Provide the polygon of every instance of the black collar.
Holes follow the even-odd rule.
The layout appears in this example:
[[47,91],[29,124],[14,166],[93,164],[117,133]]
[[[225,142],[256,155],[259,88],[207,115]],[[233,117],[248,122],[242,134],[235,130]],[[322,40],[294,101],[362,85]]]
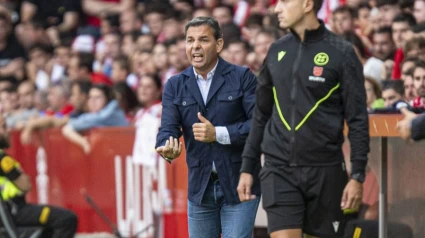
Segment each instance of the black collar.
[[[320,26],[319,27],[319,28],[311,30],[306,29],[304,35],[304,42],[309,42],[321,40],[326,34],[327,31],[323,21],[319,19]],[[296,32],[291,29],[290,30],[297,40],[300,41],[300,37],[298,36]]]

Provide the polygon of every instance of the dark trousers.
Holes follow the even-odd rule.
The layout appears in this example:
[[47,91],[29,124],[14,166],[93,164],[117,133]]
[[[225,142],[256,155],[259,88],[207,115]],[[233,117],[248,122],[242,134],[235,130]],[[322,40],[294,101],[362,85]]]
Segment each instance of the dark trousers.
[[73,238],[76,232],[77,226],[77,217],[72,211],[65,209],[57,207],[46,205],[38,205],[26,204],[18,209],[14,212],[12,212],[14,220],[16,226],[41,226],[45,228],[45,231],[41,237],[58,238]]

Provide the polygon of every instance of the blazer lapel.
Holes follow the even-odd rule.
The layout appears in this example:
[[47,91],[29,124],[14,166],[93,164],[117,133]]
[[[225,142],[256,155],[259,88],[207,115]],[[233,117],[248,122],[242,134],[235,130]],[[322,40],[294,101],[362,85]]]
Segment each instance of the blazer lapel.
[[225,80],[222,76],[222,75],[227,67],[228,66],[226,62],[219,57],[219,62],[218,64],[211,83],[210,90],[209,90],[206,104],[207,106],[211,99],[217,92],[223,84],[224,84]]
[[193,71],[193,67],[189,67],[184,73],[185,75],[189,76],[188,80],[187,78],[185,84],[188,90],[192,95],[195,99],[198,104],[204,109],[205,108],[205,104],[202,97],[201,93],[194,74]]

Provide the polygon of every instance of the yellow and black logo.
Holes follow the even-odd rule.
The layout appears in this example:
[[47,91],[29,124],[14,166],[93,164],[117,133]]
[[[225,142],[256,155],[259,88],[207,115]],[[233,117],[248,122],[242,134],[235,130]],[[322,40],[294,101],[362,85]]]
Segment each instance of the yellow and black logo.
[[322,66],[326,65],[329,61],[329,57],[326,53],[322,52],[321,52],[317,54],[316,55],[314,58],[314,63],[318,66]]
[[2,158],[1,161],[0,166],[1,164],[1,169],[2,169],[4,173],[9,173],[14,167],[16,162],[15,161],[12,157],[8,156],[6,156]]

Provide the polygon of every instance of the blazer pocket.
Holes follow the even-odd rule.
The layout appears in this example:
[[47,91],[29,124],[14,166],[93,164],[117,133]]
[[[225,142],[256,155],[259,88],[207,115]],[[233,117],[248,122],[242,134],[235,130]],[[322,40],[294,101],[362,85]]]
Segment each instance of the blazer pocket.
[[234,102],[236,101],[243,96],[242,92],[238,90],[239,91],[234,91],[222,93],[218,94],[217,99],[218,97],[218,101],[223,102]]
[[177,98],[173,100],[173,104],[174,104],[183,108],[187,108],[192,105],[195,104],[196,104],[196,100],[192,97],[181,97]]

